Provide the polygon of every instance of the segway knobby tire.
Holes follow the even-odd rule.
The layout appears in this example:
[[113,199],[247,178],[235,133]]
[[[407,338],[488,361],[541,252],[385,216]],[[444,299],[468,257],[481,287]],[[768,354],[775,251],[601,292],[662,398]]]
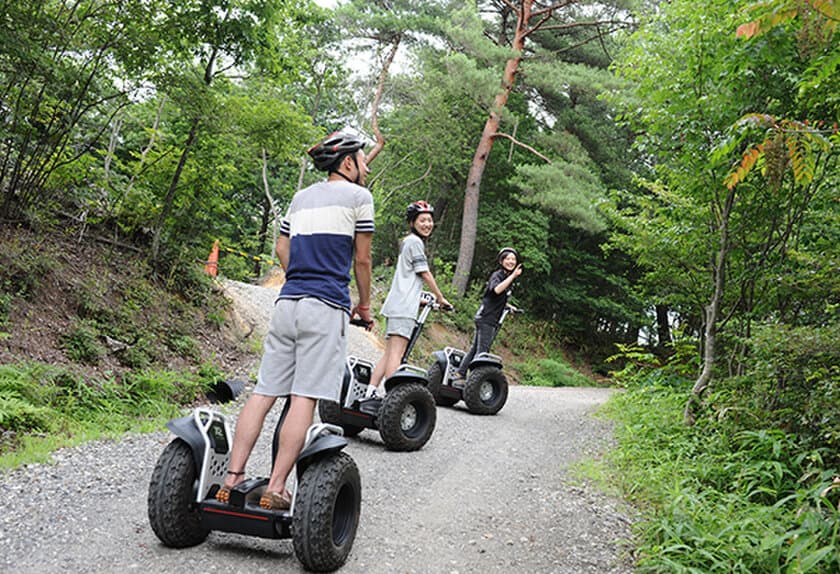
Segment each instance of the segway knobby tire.
[[305,568],[312,571],[325,572],[336,570],[344,564],[352,548],[359,522],[361,498],[361,482],[358,468],[352,458],[345,453],[339,452],[319,459],[306,468],[301,478],[295,503],[292,527],[293,543],[296,555]]
[[427,375],[428,383],[427,388],[431,393],[437,405],[446,407],[451,406],[458,402],[458,400],[460,399],[442,396],[440,391],[443,379],[443,371],[439,363],[435,362],[428,368]]
[[382,403],[378,421],[380,434],[386,447],[390,450],[399,451],[412,451],[420,449],[430,439],[436,423],[436,408],[434,398],[426,387],[418,383],[407,383],[398,385],[389,391]]
[[195,500],[195,489],[198,476],[191,448],[186,442],[178,438],[169,443],[161,454],[153,471],[148,492],[148,517],[153,531],[165,546],[176,548],[183,548],[198,545],[208,537],[209,530],[203,527]]
[[332,401],[318,400],[318,410],[321,421],[327,423],[339,426],[343,429],[345,437],[351,438],[356,436],[365,428],[360,426],[349,424],[345,424],[341,422],[341,408],[339,403]]
[[499,368],[490,366],[482,366],[471,371],[466,381],[463,393],[463,398],[470,413],[485,415],[494,415],[505,405],[508,395],[508,384],[505,376]]

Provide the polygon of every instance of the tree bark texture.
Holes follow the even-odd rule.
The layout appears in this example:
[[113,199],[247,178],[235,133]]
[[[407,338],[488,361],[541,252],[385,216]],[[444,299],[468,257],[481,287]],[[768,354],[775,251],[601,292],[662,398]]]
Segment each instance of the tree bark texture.
[[703,361],[701,373],[695,382],[684,410],[684,422],[689,425],[693,425],[696,420],[696,408],[700,403],[703,393],[711,386],[715,364],[715,357],[716,337],[718,330],[718,322],[723,301],[726,277],[726,263],[730,247],[729,234],[729,222],[731,211],[735,201],[735,192],[733,188],[727,195],[719,217],[719,248],[713,264],[713,275],[714,287],[712,296],[705,309],[705,327],[703,345]]
[[528,25],[531,15],[533,0],[523,0],[521,8],[517,13],[517,21],[512,46],[517,54],[506,62],[501,88],[497,94],[482,132],[468,175],[465,192],[458,260],[456,266],[453,279],[453,285],[458,295],[462,296],[466,293],[473,261],[477,233],[480,187],[487,160],[492,149],[493,141],[500,125],[500,112],[507,104],[521,62],[525,39],[529,32]]
[[369,166],[384,147],[385,141],[378,124],[378,112],[381,101],[383,95],[385,82],[389,71],[390,66],[393,62],[401,42],[402,38],[402,34],[397,34],[392,40],[391,50],[386,57],[378,81],[377,88],[372,105],[371,116],[371,124],[376,140],[375,146],[370,150],[366,156],[366,162]]
[[182,152],[163,202],[163,207],[156,223],[152,246],[152,260],[155,264],[158,259],[162,229],[168,216],[171,212],[174,201],[175,193],[189,153],[196,138],[200,121],[197,117],[193,122]]

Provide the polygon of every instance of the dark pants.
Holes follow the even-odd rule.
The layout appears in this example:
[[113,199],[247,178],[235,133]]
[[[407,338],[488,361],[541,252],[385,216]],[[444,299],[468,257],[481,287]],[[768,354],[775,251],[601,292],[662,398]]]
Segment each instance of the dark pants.
[[469,364],[477,354],[488,352],[492,344],[497,329],[495,324],[480,322],[475,322],[476,329],[471,348],[464,357],[458,371],[462,376],[466,376]]

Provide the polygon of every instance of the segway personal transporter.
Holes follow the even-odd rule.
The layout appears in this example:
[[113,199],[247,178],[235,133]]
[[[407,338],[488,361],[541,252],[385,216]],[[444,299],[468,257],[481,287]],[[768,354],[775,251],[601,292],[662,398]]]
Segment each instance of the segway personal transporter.
[[[434,397],[437,405],[444,406],[452,406],[462,399],[471,413],[485,415],[493,415],[499,412],[505,404],[508,396],[508,382],[502,370],[502,358],[488,352],[476,354],[469,365],[467,377],[461,382],[452,382],[466,354],[463,350],[448,346],[444,350],[433,352],[434,361],[427,371],[428,388]],[[507,303],[501,315],[494,336],[494,340],[507,314],[524,312]]]
[[424,324],[431,310],[441,308],[434,295],[424,291],[421,295],[422,309],[417,319],[399,369],[384,381],[386,393],[383,398],[375,397],[366,398],[366,393],[374,367],[373,362],[353,356],[348,356],[342,387],[340,402],[319,400],[319,414],[322,421],[340,426],[347,437],[357,436],[364,429],[377,429],[387,449],[397,451],[413,451],[422,448],[432,435],[436,422],[436,409],[434,397],[427,388],[426,371],[419,367],[406,364],[408,358],[421,333]]
[[[162,452],[153,471],[148,491],[148,516],[153,531],[165,546],[183,548],[201,544],[212,530],[231,532],[271,539],[292,538],[296,555],[307,570],[331,571],[343,566],[352,547],[359,522],[361,497],[361,483],[358,469],[352,458],[341,450],[348,444],[340,427],[324,423],[313,424],[308,430],[303,447],[292,473],[294,480],[292,503],[289,510],[265,510],[258,505],[269,478],[250,478],[231,489],[229,504],[215,500],[229,464],[232,437],[228,423],[222,414],[200,406],[191,415],[170,421],[166,425],[176,436]],[[275,430],[272,445],[272,466],[275,459],[280,429],[291,402],[287,400]]]

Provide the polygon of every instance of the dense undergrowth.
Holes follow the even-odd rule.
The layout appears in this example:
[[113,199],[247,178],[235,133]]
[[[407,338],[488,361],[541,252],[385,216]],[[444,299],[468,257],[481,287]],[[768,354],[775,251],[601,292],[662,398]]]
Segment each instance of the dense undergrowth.
[[132,371],[121,377],[93,378],[75,372],[71,369],[36,363],[0,366],[0,468],[10,468],[26,463],[47,461],[50,453],[57,448],[75,445],[90,439],[116,436],[127,431],[144,432],[160,430],[164,422],[178,414],[183,407],[201,397],[221,375],[215,368],[208,366],[194,373],[188,370],[170,371],[156,369]]
[[43,234],[5,228],[0,235],[0,396],[0,469],[46,459],[55,448],[129,431],[157,430],[183,407],[203,398],[205,391],[225,376],[214,356],[222,337],[226,301],[192,262],[163,280],[151,273],[141,257],[92,242],[68,237],[58,230]]
[[838,387],[835,329],[812,329],[807,342],[780,336],[777,328],[758,334],[752,370],[742,377],[720,380],[716,392],[706,398],[705,411],[694,426],[685,426],[682,412],[693,382],[679,360],[657,367],[655,359],[636,350],[624,371],[617,375],[627,390],[614,396],[603,411],[616,422],[617,448],[609,455],[609,481],[639,507],[641,516],[635,528],[639,572],[751,573],[840,573],[840,471],[836,441],[838,405],[828,403],[823,389]]

